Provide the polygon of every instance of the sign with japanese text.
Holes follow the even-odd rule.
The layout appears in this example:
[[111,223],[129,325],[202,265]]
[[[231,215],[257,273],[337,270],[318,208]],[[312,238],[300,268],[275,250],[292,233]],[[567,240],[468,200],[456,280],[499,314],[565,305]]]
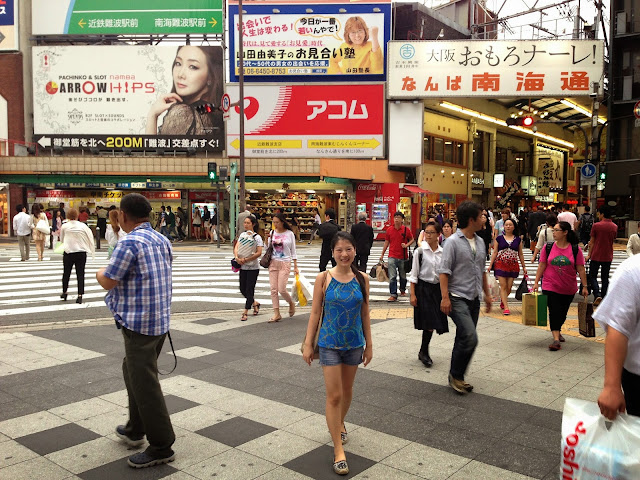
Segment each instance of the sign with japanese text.
[[66,34],[77,35],[112,34],[223,34],[223,0],[217,0],[80,0],[32,0],[32,27],[34,35],[55,35]]
[[[287,86],[265,85],[249,85],[245,87],[245,151],[247,157],[318,157],[361,158],[382,157],[384,153],[383,141],[384,135],[384,84],[337,85],[297,85]],[[227,114],[227,151],[229,156],[239,156],[239,107],[235,106]],[[228,85],[227,91],[232,103],[239,102],[238,86]]]
[[19,49],[19,37],[18,4],[18,0],[0,0],[0,51],[13,51]]
[[[308,3],[266,4],[244,3],[243,25],[244,69],[245,80],[261,82],[279,78],[288,81],[328,81],[328,76],[333,81],[385,81],[386,45],[390,38],[391,3],[387,1],[374,3]],[[239,37],[240,31],[237,5],[230,5],[228,15],[230,38],[230,81],[238,82]]]
[[222,48],[215,46],[186,46],[61,46],[33,47],[34,132],[36,137],[46,136],[38,142],[44,147],[119,149],[126,148],[137,150],[194,148],[198,150],[223,151],[224,125],[221,111],[215,110],[209,114],[197,112],[196,107],[204,102],[219,104],[222,93]]
[[[97,191],[91,190],[63,190],[57,189],[53,190],[35,189],[35,202],[39,201],[44,203],[51,202],[64,202],[70,199],[85,199],[96,202],[120,199],[129,192],[118,190],[101,190]],[[181,200],[181,191],[142,191],[138,192],[150,200]]]
[[559,97],[589,95],[595,82],[600,84],[604,66],[604,45],[602,41],[580,40],[461,40],[457,41],[391,41],[388,46],[388,94],[390,98],[467,97],[511,97],[554,96]]
[[564,163],[564,152],[556,149],[539,144],[537,144],[535,148],[534,163],[537,174],[537,194],[542,196],[549,195],[551,189],[561,189],[563,185]]

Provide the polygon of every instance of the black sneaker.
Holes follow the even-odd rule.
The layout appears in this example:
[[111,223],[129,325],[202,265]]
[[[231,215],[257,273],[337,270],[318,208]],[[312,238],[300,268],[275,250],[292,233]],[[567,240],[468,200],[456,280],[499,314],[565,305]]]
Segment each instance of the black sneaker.
[[175,453],[171,449],[170,454],[163,456],[153,456],[147,453],[146,451],[137,453],[129,457],[127,461],[128,465],[133,468],[144,468],[169,463],[175,461]]
[[123,442],[132,447],[138,447],[144,444],[145,440],[144,439],[144,435],[136,436],[131,436],[126,433],[126,428],[122,425],[118,425],[115,432],[117,437],[121,439]]
[[433,362],[429,355],[425,354],[421,351],[420,351],[418,355],[418,359],[427,367],[429,368],[433,366]]

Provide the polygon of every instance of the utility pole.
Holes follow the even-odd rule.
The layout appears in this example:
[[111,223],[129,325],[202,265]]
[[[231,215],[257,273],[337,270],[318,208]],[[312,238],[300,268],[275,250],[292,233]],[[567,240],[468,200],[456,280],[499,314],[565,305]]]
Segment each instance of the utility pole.
[[[245,125],[244,102],[244,53],[243,42],[244,38],[243,33],[243,1],[239,0],[238,6],[239,10],[239,72],[239,112],[240,118],[239,139],[240,143],[239,150],[239,176],[240,190],[239,192],[240,212],[244,211],[246,206],[245,183],[245,140],[244,135]],[[231,221],[235,223],[236,219],[232,217]]]

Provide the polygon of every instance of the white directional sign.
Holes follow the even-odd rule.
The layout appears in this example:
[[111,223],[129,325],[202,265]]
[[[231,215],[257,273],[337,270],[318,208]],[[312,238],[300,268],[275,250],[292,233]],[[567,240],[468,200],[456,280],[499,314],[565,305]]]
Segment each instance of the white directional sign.
[[590,163],[586,163],[580,168],[581,178],[581,185],[596,185],[596,174],[597,170],[594,164]]

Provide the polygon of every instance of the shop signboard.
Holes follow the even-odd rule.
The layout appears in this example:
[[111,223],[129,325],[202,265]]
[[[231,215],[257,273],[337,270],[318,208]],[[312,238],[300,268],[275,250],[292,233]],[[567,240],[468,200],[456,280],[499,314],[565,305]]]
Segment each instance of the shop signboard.
[[[391,0],[375,0],[364,3],[348,2],[344,3],[321,0],[312,2],[263,3],[247,1],[243,2],[243,19],[244,75],[245,81],[263,82],[276,80],[284,82],[301,81],[385,81],[386,46],[391,34]],[[240,28],[237,4],[229,3],[228,10],[230,53],[230,82],[238,82],[238,70]]]
[[18,0],[0,0],[0,51],[14,51],[19,49],[19,41]]
[[500,97],[532,97],[551,96],[560,98],[589,95],[593,90],[595,82],[600,82],[604,67],[604,42],[597,40],[467,40],[445,41],[391,41],[388,46],[388,98]]
[[202,100],[218,105],[222,94],[222,48],[218,46],[59,46],[33,47],[34,132],[40,146],[78,149],[189,150],[223,151],[224,147],[222,112],[217,110],[212,114],[198,114],[194,107]]
[[[245,87],[245,153],[246,157],[345,158],[367,158],[384,156],[384,84],[356,84],[347,85],[337,84],[333,85],[249,85]],[[229,156],[239,156],[239,106],[227,111],[227,151]],[[239,88],[234,85],[228,85],[227,91],[233,103],[238,102]]]
[[535,154],[537,178],[537,194],[542,196],[549,195],[551,189],[561,189],[563,181],[564,159],[564,152],[538,143],[535,148]]
[[[96,202],[120,199],[129,192],[121,190],[72,190],[56,189],[52,190],[42,189],[37,189],[34,193],[36,202],[51,203],[67,202],[71,200],[79,199],[91,202]],[[138,191],[149,200],[181,200],[181,191]]]
[[223,0],[135,0],[32,0],[32,29],[34,35],[60,35],[64,34],[77,35],[110,34],[120,35],[131,34],[223,34]]

